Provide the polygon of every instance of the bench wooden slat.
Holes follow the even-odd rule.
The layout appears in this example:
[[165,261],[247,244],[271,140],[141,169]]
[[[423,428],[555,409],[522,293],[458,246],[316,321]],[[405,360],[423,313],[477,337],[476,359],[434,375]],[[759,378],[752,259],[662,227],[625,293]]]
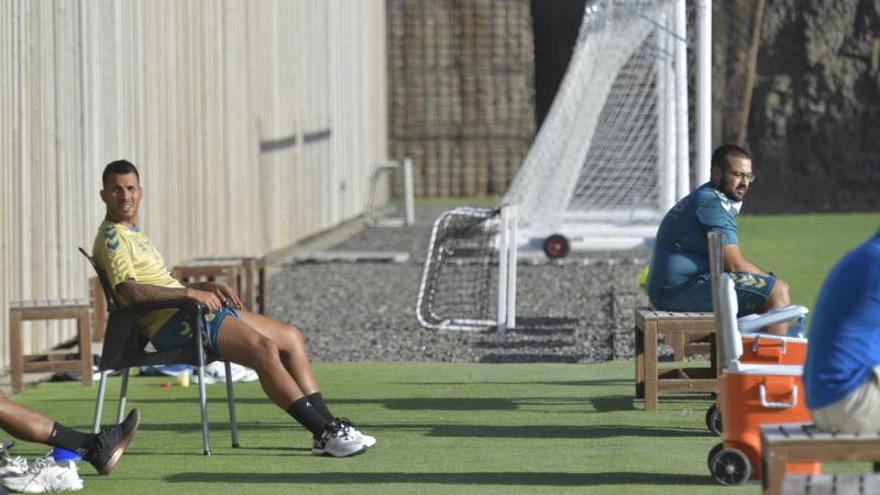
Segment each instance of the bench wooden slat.
[[797,475],[787,475],[782,488],[782,495],[846,495],[875,494],[880,493],[880,475],[876,474],[850,473],[839,473],[837,474]]
[[769,495],[784,494],[822,494],[826,493],[843,494],[880,493],[880,474],[849,473],[833,475],[829,474],[807,476],[801,475],[788,475],[784,473],[786,463],[815,461],[826,462],[865,461],[874,462],[880,461],[880,433],[851,434],[847,433],[836,433],[821,431],[814,424],[789,423],[761,425],[762,453],[767,470],[764,482],[764,493]]
[[90,306],[90,303],[88,299],[49,299],[47,300],[18,300],[10,301],[9,305],[10,309],[50,308],[48,309],[61,308]]

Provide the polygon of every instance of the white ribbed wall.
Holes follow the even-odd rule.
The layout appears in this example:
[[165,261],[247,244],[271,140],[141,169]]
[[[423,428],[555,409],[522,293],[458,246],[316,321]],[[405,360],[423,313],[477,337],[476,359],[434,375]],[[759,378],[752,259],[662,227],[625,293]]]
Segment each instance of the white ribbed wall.
[[[8,304],[10,300],[86,297],[89,267],[75,248],[90,246],[104,210],[99,198],[100,174],[106,162],[125,157],[140,166],[145,194],[141,207],[141,222],[170,265],[196,255],[269,252],[363,213],[372,163],[386,159],[385,23],[384,0],[223,0],[187,1],[7,0],[0,3],[0,171],[2,250],[0,273],[0,368],[8,368]],[[43,349],[73,334],[71,325],[51,325],[26,342],[31,349]]]

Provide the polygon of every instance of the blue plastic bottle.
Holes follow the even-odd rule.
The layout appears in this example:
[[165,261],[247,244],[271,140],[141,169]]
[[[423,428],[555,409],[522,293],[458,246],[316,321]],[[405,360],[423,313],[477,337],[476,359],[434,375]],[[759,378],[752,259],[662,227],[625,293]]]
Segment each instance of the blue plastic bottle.
[[78,462],[82,460],[82,457],[76,453],[68,450],[56,447],[51,451],[50,456],[54,459],[56,463],[67,462],[67,461],[74,462]]
[[800,338],[804,338],[806,334],[806,325],[807,317],[804,315],[800,315],[793,324],[789,326],[788,332],[788,336]]

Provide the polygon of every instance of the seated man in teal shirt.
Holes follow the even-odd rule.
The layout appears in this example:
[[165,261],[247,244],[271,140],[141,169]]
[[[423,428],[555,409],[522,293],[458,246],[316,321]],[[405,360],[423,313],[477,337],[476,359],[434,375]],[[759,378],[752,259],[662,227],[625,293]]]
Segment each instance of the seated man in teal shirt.
[[[665,216],[660,225],[655,242],[646,289],[652,305],[661,310],[708,312],[713,311],[709,270],[707,233],[713,231],[721,234],[724,256],[724,270],[730,273],[735,285],[740,314],[760,313],[790,304],[788,285],[771,273],[764,271],[744,257],[738,245],[736,217],[739,207],[755,177],[752,171],[751,156],[742,148],[735,145],[723,145],[712,154],[711,181],[701,186],[677,203]],[[766,327],[767,332],[786,334],[787,323]]]

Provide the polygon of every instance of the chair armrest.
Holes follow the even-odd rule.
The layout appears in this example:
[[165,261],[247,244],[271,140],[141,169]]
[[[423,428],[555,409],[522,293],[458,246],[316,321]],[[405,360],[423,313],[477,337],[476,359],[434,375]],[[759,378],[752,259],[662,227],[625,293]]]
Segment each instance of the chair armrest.
[[808,309],[803,306],[790,305],[786,307],[773,309],[762,314],[752,314],[742,317],[737,320],[740,331],[742,335],[756,333],[763,327],[788,321],[808,313]]
[[173,362],[188,363],[195,361],[194,347],[189,349],[185,348],[169,351],[144,353],[146,341],[137,329],[136,322],[142,315],[159,310],[183,310],[193,330],[192,335],[194,339],[200,339],[202,334],[203,317],[206,308],[196,300],[187,298],[142,303],[116,308],[109,312],[108,327],[105,335],[100,370],[116,369],[128,366],[135,366]]
[[140,314],[165,309],[178,309],[187,311],[192,316],[198,317],[205,313],[205,306],[193,299],[184,298],[177,299],[140,303],[118,308],[112,311],[113,313],[124,314]]

